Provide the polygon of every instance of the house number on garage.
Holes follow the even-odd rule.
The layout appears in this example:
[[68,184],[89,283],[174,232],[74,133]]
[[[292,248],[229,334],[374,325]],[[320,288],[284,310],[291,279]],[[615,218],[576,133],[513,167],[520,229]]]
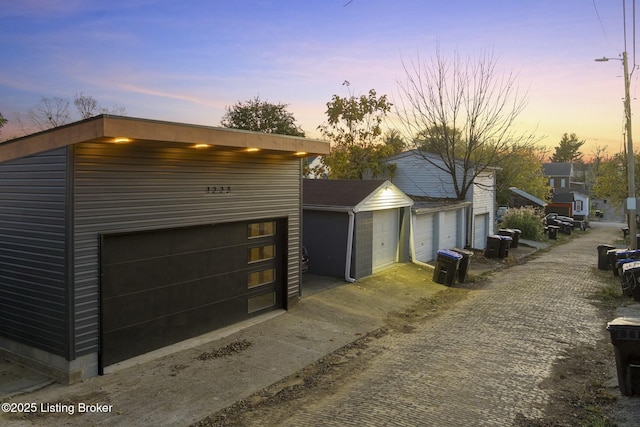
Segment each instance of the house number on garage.
[[206,190],[207,195],[208,194],[227,194],[231,192],[231,187],[229,186],[208,186]]

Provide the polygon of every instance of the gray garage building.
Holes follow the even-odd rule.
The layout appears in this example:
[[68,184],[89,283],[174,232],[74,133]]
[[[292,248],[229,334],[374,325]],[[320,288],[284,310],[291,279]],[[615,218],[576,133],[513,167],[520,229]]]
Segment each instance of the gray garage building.
[[208,127],[104,115],[0,144],[0,353],[38,365],[67,384],[101,373],[106,366],[273,310],[286,309],[298,299],[300,282],[301,156],[329,153],[328,142]]
[[388,180],[343,180],[305,179],[303,189],[304,219],[303,223],[304,243],[310,258],[310,273],[324,276],[343,277],[348,281],[355,280],[372,274],[396,262],[407,262],[410,258],[410,209],[413,201]]

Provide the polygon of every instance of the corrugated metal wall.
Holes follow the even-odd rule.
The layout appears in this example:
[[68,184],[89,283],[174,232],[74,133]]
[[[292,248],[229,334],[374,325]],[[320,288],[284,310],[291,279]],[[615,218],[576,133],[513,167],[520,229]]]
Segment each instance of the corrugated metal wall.
[[67,310],[65,241],[66,229],[65,205],[66,201],[66,147],[45,153],[0,164],[0,334],[16,341],[62,356],[67,356]]
[[124,232],[263,218],[288,218],[288,297],[297,297],[299,285],[300,205],[300,160],[294,158],[257,153],[229,152],[154,144],[94,144],[85,143],[76,145],[75,184],[75,239],[76,351],[78,355],[98,351],[98,308],[99,266],[98,233]]

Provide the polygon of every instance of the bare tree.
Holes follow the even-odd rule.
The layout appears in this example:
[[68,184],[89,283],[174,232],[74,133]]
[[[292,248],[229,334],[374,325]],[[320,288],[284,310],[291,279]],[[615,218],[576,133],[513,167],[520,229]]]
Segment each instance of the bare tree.
[[80,94],[76,94],[74,101],[74,104],[82,119],[86,119],[98,114],[99,108],[98,102],[91,96],[85,95],[81,92]]
[[[69,109],[70,104],[68,100],[57,97],[49,98],[43,97],[40,103],[34,107],[27,110],[27,115],[31,123],[40,131],[64,125],[70,122],[70,117],[71,117]],[[24,129],[24,124],[19,120],[21,124]]]
[[85,95],[81,92],[80,94],[76,94],[74,101],[75,106],[82,119],[86,119],[101,114],[126,115],[126,107],[119,105],[115,105],[111,108],[105,108],[100,106],[97,100],[91,96]]
[[[43,97],[38,105],[27,110],[25,120],[20,113],[15,113],[16,121],[21,128],[21,132],[26,135],[38,131],[42,131],[67,124],[74,120],[73,116],[77,116],[70,111],[70,102],[66,99],[58,97],[49,98]],[[81,92],[80,94],[76,94],[73,103],[81,120],[86,119],[101,114],[126,115],[126,107],[119,105],[114,105],[111,109],[101,107],[97,101],[91,96],[85,95]]]
[[[407,81],[399,83],[400,102],[396,104],[396,110],[413,146],[414,152],[432,166],[442,170],[451,176],[456,197],[462,201],[476,178],[490,166],[499,166],[500,161],[508,161],[511,146],[525,147],[534,143],[534,135],[517,133],[515,129],[516,120],[526,105],[526,100],[515,85],[516,77],[513,73],[499,74],[497,68],[497,60],[493,53],[486,53],[476,60],[469,58],[462,60],[457,53],[450,59],[445,58],[438,49],[430,62],[422,63],[418,57],[417,62],[403,63]],[[429,135],[430,141],[425,141],[420,136]],[[427,146],[431,154],[421,149]]]

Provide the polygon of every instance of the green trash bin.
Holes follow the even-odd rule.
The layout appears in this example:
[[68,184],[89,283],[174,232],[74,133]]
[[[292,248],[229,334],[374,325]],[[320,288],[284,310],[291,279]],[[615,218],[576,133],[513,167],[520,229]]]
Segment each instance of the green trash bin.
[[459,263],[463,256],[451,250],[443,249],[437,251],[436,263],[433,276],[433,281],[437,283],[451,286],[455,283],[456,275]]
[[640,318],[634,318],[622,317],[613,320],[607,324],[607,330],[610,332],[612,344],[614,345],[618,382],[621,394],[628,396],[640,394]]

